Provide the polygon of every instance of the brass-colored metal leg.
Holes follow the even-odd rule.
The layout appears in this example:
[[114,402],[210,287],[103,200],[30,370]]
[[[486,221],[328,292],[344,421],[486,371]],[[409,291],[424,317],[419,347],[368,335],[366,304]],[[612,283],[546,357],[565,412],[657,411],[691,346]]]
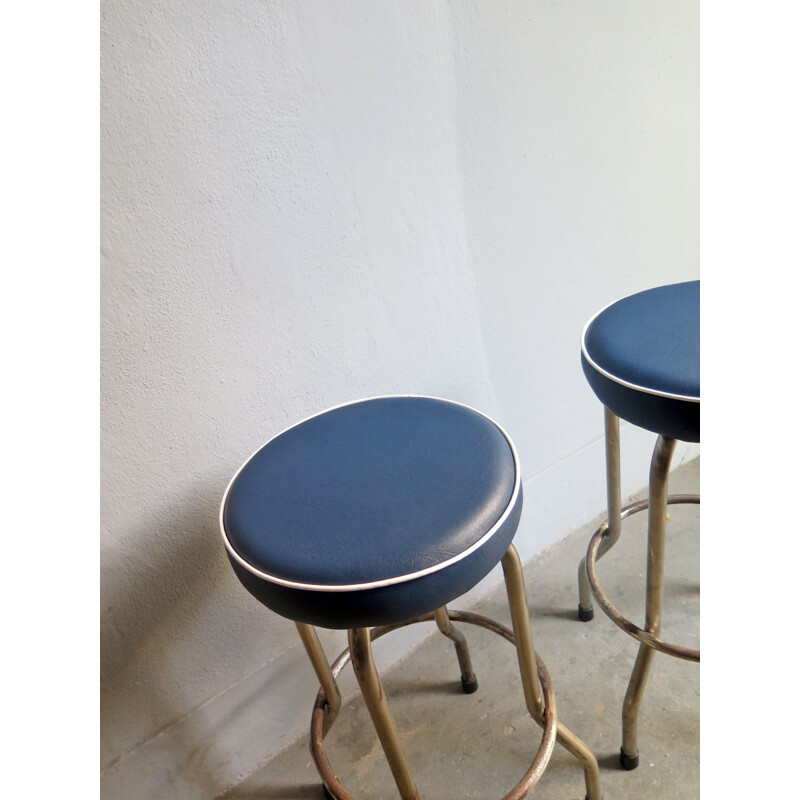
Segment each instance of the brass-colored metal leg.
[[454,643],[461,672],[461,681],[463,691],[468,694],[474,693],[478,687],[478,682],[472,667],[467,643],[463,633],[454,627],[450,619],[445,605],[434,612],[436,623],[440,631]]
[[[608,510],[607,529],[599,548],[597,557],[598,561],[618,540],[621,532],[621,495],[619,418],[605,407],[605,435],[607,506]],[[586,557],[580,563],[578,572],[579,592],[579,606],[578,613],[580,621],[590,621],[594,616],[591,592],[586,573]]]
[[[529,713],[540,725],[544,726],[544,707],[540,685],[536,677],[536,660],[525,593],[522,569],[518,554],[512,543],[503,557],[502,562],[525,699]],[[581,762],[584,770],[587,800],[602,800],[599,777],[599,770],[596,758],[587,745],[559,721],[557,728],[557,741],[571,754]]]
[[642,643],[639,648],[623,704],[622,717],[623,741],[620,756],[620,760],[623,767],[628,770],[635,769],[639,763],[638,740],[638,712],[649,672],[656,651]]
[[520,671],[527,708],[532,717],[539,723],[544,708],[541,688],[536,676],[536,663],[521,564],[516,548],[511,544],[502,558],[502,564]]
[[[646,589],[645,631],[659,637],[662,621],[663,589],[668,483],[669,468],[676,444],[676,439],[659,436],[654,451],[651,463],[649,490],[648,542]],[[621,758],[623,766],[632,770],[638,763],[637,725],[639,708],[644,691],[648,674],[655,652],[649,645],[642,643],[640,647],[623,704],[623,740]]]
[[298,632],[326,697],[327,703],[322,732],[323,738],[333,723],[341,708],[341,696],[336,682],[315,630],[313,626],[303,623],[295,622]]
[[402,750],[393,716],[390,710],[373,661],[370,639],[370,631],[367,627],[348,630],[348,638],[352,662],[355,674],[402,800],[419,800],[419,795]]
[[[544,723],[541,743],[528,769],[518,783],[504,796],[502,800],[523,800],[542,776],[551,756],[557,737],[556,700],[551,678],[545,664],[536,656],[537,667],[544,705]],[[324,750],[322,732],[324,712],[327,706],[324,690],[320,689],[313,709],[310,729],[312,757],[330,797],[339,800],[355,800],[335,775]],[[516,644],[514,633],[510,628],[496,621],[475,613],[456,611],[447,611],[451,621],[475,625],[502,637],[511,644]],[[409,620],[375,627],[369,632],[370,642],[402,627],[419,623],[435,621],[434,613],[430,612]],[[335,680],[342,670],[352,658],[352,652],[348,646],[329,667]]]

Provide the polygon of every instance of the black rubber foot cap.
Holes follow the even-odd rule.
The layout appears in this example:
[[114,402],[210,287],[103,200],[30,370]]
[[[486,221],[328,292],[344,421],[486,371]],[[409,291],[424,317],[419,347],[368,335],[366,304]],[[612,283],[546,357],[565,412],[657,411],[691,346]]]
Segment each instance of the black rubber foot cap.
[[594,617],[594,612],[592,607],[585,609],[579,606],[578,610],[578,614],[579,620],[584,622],[591,621]]
[[627,756],[621,748],[620,753],[620,762],[623,768],[629,771],[634,769],[638,767],[639,763],[639,754],[632,756]]
[[463,679],[461,681],[462,685],[462,689],[465,694],[471,694],[477,691],[478,687],[478,683],[477,678],[473,678],[473,680],[468,682]]

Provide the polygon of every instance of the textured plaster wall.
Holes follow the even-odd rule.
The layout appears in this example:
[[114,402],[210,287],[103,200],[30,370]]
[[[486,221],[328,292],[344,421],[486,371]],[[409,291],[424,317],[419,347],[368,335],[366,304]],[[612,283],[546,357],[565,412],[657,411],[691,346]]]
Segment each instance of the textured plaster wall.
[[[219,499],[231,474],[258,444],[299,418],[348,399],[392,392],[434,394],[474,405],[496,417],[516,440],[522,460],[527,500],[517,544],[527,558],[595,515],[603,507],[602,412],[580,373],[578,352],[581,324],[595,309],[628,292],[698,276],[698,11],[696,2],[314,2],[105,0],[102,9],[102,777],[104,798],[211,798],[304,731],[316,686],[291,624],[265,611],[241,589],[227,563],[216,528]],[[623,426],[625,492],[645,484],[652,437]],[[377,654],[386,664],[417,642],[422,632],[405,631]],[[344,646],[340,633],[322,636],[331,653]],[[697,452],[684,446],[679,461]]]

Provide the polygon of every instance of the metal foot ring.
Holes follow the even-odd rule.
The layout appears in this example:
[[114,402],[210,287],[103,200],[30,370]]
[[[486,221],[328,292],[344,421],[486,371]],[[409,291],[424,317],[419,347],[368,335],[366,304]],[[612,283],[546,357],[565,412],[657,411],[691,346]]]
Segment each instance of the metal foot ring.
[[[607,598],[598,583],[596,573],[596,562],[598,549],[603,538],[608,532],[608,520],[597,529],[591,538],[586,557],[586,572],[591,591],[601,608],[614,623],[632,637],[658,651],[668,655],[695,662],[700,662],[700,650],[666,642],[637,626],[622,615]],[[667,505],[680,504],[700,504],[700,495],[685,494],[668,495]],[[621,511],[621,519],[649,508],[649,500],[642,500],[625,506]]]
[[[503,796],[502,800],[521,800],[525,798],[544,772],[555,745],[557,732],[556,701],[552,681],[545,665],[537,654],[537,669],[543,693],[545,721],[541,743],[530,766],[523,777],[510,792]],[[320,688],[312,712],[310,746],[311,753],[327,794],[334,800],[356,800],[340,782],[334,773],[323,747],[323,722],[328,712],[328,703],[324,690]],[[502,636],[516,647],[514,634],[509,628],[491,619],[475,613],[448,610],[451,621],[476,625]],[[403,627],[421,622],[434,621],[434,613],[429,613],[408,621],[372,628],[370,635],[373,641],[383,635]],[[335,680],[350,659],[350,651],[346,648],[330,666]]]

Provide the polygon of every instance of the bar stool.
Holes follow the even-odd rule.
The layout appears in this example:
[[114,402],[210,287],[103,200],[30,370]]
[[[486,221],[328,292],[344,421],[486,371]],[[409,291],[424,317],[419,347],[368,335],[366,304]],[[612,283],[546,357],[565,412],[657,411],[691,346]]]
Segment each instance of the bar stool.
[[[264,605],[294,622],[321,685],[311,716],[311,752],[327,793],[337,800],[353,800],[336,776],[323,749],[323,739],[340,711],[341,699],[335,678],[350,660],[401,798],[409,800],[420,798],[372,658],[371,641],[406,625],[432,620],[454,643],[460,667],[462,690],[469,694],[478,689],[465,638],[453,621],[477,625],[496,633],[515,645],[528,712],[543,729],[541,744],[523,778],[504,797],[508,800],[523,798],[541,777],[557,740],[582,763],[588,800],[601,800],[597,759],[580,739],[557,721],[556,702],[548,671],[534,651],[520,562],[512,541],[522,510],[521,474],[515,448],[502,429],[483,414],[455,402],[420,396],[389,396],[348,403],[311,417],[271,439],[244,463],[229,484],[221,505],[220,526],[230,563],[245,588]],[[500,561],[502,565],[514,630],[477,614],[447,610],[447,604],[477,584]],[[313,625],[348,630],[349,647],[329,666]]]
[[[677,441],[700,442],[699,280],[654,288],[626,297],[601,310],[586,323],[582,339],[582,368],[591,387],[605,407],[605,432],[608,518],[591,538],[587,554],[579,566],[579,619],[586,621],[593,619],[592,596],[619,627],[641,643],[622,707],[623,737],[619,760],[625,769],[635,769],[639,762],[637,728],[639,707],[655,651],[699,663],[700,651],[660,640],[661,632],[667,507],[671,504],[699,503],[699,495],[668,495],[668,472]],[[623,518],[648,509],[648,543],[645,625],[642,629],[621,615],[602,591],[597,580],[596,563],[620,538]],[[649,499],[621,507],[619,417],[658,434],[650,468]]]

